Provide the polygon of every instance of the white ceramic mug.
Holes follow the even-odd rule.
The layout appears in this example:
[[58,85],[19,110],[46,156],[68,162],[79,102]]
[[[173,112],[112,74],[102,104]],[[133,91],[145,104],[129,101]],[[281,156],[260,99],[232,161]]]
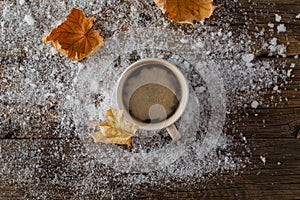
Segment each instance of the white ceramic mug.
[[[146,130],[157,130],[161,129],[166,128],[169,134],[174,141],[179,140],[181,136],[174,124],[180,117],[183,113],[186,107],[188,100],[189,92],[189,88],[186,79],[179,69],[174,65],[164,60],[160,59],[152,58],[147,59],[139,60],[128,67],[122,74],[118,82],[117,91],[117,102],[120,109],[124,110],[124,114],[127,119],[132,122],[139,126],[139,128]],[[178,95],[179,102],[177,107],[175,111],[172,115],[167,117],[163,120],[156,123],[147,123],[136,119],[130,114],[129,109],[129,100],[128,100],[135,90],[148,83],[153,83],[161,85],[169,89]],[[141,77],[139,78],[133,77],[133,74],[138,72],[140,74],[136,77]],[[153,68],[145,69],[144,66],[154,66]],[[125,89],[127,91],[125,95],[124,93]],[[149,109],[149,116],[151,111]],[[160,66],[156,68],[155,66]],[[130,89],[126,89],[130,87]],[[127,94],[127,98],[125,97]]]

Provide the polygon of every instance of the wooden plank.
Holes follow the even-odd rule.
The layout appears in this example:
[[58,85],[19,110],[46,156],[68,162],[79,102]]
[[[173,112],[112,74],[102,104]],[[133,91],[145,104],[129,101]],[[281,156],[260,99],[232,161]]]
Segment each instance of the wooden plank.
[[[103,197],[110,192],[115,198],[119,195],[124,195],[121,197],[144,197],[156,199],[160,197],[170,199],[176,197],[181,199],[186,198],[190,199],[202,197],[209,198],[233,198],[237,195],[240,197],[259,198],[275,196],[279,198],[298,198],[300,194],[299,186],[300,182],[300,140],[292,139],[249,139],[248,144],[252,152],[251,157],[251,163],[247,164],[247,167],[234,176],[232,172],[223,172],[214,175],[204,181],[191,178],[186,180],[189,184],[189,188],[186,188],[186,182],[175,180],[157,188],[153,185],[143,186],[124,187],[122,183],[122,175],[108,168],[101,165],[101,161],[97,161],[99,169],[85,170],[91,159],[81,155],[83,147],[77,140],[64,141],[60,140],[0,140],[1,152],[1,169],[11,165],[9,174],[2,174],[0,178],[0,186],[3,198],[22,197],[26,196],[31,197],[44,194],[48,198],[55,199],[59,199],[59,195],[65,195],[65,198],[77,196],[79,198],[84,196],[90,198]],[[36,166],[36,168],[30,168],[33,172],[23,176],[23,168]],[[265,165],[261,159],[261,155],[267,159]],[[96,190],[100,190],[98,194]]]
[[[278,39],[278,44],[285,44],[287,48],[286,56],[291,56],[300,55],[300,28],[299,30],[300,19],[295,18],[300,12],[300,4],[295,3],[295,1],[287,1],[271,0],[267,1],[253,0],[249,1],[243,0],[238,2],[228,1],[216,2],[216,4],[222,4],[221,8],[217,10],[215,14],[211,18],[207,20],[207,25],[217,26],[221,26],[225,24],[229,24],[231,29],[237,34],[243,33],[247,33],[251,39],[253,46],[253,51],[259,54],[267,55],[269,53],[261,47],[261,41],[268,41],[269,39],[274,37]],[[286,32],[282,33],[277,33],[277,25],[284,24],[286,28]],[[281,21],[277,22],[275,19],[275,14],[281,15]],[[257,35],[264,29],[264,34],[260,36]],[[274,24],[273,29],[268,25],[269,23]]]
[[[231,116],[232,120],[229,122],[236,124],[233,126],[247,137],[253,138],[295,138],[295,132],[299,127],[299,115],[300,109],[291,108],[293,109],[259,109],[251,111],[247,111],[243,115],[241,111],[238,116]],[[227,132],[230,134],[230,131]],[[230,127],[230,125],[227,126]]]

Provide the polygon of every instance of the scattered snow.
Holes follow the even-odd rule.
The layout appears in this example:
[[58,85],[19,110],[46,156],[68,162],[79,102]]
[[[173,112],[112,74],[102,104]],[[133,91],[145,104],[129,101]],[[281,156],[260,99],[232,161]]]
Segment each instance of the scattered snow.
[[276,22],[280,22],[282,17],[280,15],[276,14],[275,15],[275,20]]
[[246,54],[242,55],[242,60],[246,62],[246,63],[250,63],[254,58],[254,54]]
[[287,69],[287,77],[291,77],[291,76],[293,69],[289,69],[288,71]]
[[286,32],[286,28],[284,24],[281,24],[277,26],[277,31],[278,33],[282,32]]
[[295,68],[296,64],[295,66],[295,63],[291,63],[290,68]]
[[270,22],[269,21],[268,25],[270,28],[274,28],[274,24]]
[[186,38],[183,38],[179,41],[182,43],[188,43],[190,41]]
[[256,174],[257,176],[261,174],[261,172],[259,170]]
[[25,2],[25,0],[19,0],[20,5],[23,5]]
[[1,32],[5,31],[4,30],[5,21],[2,21],[1,24]]
[[201,93],[202,93],[207,90],[207,89],[208,88],[201,86],[196,88],[196,92],[200,94]]
[[259,103],[255,100],[253,102],[252,100],[251,107],[256,109],[258,107]]
[[275,38],[273,38],[270,40],[270,44],[274,46],[278,45],[277,44],[277,40],[279,39]]
[[300,19],[300,13],[295,17],[298,19]]
[[264,163],[262,164],[266,164],[266,157],[265,157],[261,155],[260,158],[260,160]]
[[273,91],[278,91],[279,89],[279,88],[276,84],[273,88]]
[[51,47],[50,50],[50,54],[53,55],[58,54],[58,51],[53,47]]
[[25,15],[24,20],[26,23],[27,21],[27,24],[31,26],[34,25],[35,21],[35,19],[30,15]]
[[271,38],[269,42],[269,45],[267,47],[271,55],[273,53],[283,56],[285,56],[286,48],[286,46],[277,44],[278,39],[274,37],[275,38]]

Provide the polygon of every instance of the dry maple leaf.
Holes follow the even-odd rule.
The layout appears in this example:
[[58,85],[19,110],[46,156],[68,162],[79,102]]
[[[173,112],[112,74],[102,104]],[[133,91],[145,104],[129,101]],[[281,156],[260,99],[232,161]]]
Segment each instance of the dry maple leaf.
[[98,30],[92,30],[93,21],[94,17],[86,18],[84,15],[83,11],[72,7],[71,13],[66,17],[66,21],[64,22],[54,29],[46,36],[43,39],[44,44],[49,41],[51,41],[51,45],[69,58],[73,60],[80,60],[99,50],[104,43],[103,38],[99,34]]
[[210,17],[215,9],[219,7],[220,6],[216,6],[212,5],[213,0],[154,0],[157,6],[161,9],[164,14],[167,13],[170,20],[181,23],[188,23],[193,25],[193,21],[196,20],[203,20]]
[[110,109],[106,111],[106,114],[108,118],[106,122],[87,122],[90,124],[95,125],[100,127],[100,130],[89,135],[93,136],[94,142],[97,142],[127,145],[130,146],[131,138],[135,133],[138,128],[135,124],[128,122],[124,119],[123,111],[121,110]]

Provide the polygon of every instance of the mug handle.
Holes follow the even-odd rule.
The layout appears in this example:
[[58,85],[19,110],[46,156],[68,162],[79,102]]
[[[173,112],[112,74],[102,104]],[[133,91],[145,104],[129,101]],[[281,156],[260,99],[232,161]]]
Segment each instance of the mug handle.
[[169,133],[170,137],[171,135],[172,140],[177,141],[181,138],[181,136],[176,127],[173,123],[171,126],[170,124],[170,126],[166,128],[168,133]]

